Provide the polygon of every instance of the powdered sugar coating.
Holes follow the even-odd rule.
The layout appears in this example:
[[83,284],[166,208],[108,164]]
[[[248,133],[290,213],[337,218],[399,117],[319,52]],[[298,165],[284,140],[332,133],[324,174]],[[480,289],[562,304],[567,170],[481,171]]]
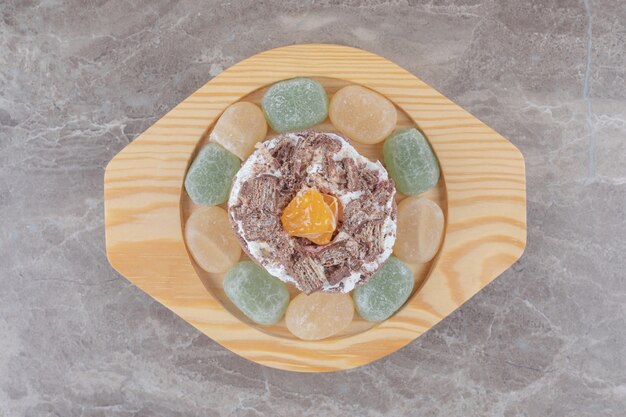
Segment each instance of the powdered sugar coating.
[[264,95],[262,101],[262,109],[269,124],[276,132],[284,132],[305,129],[323,121],[328,115],[328,98],[323,86],[315,80],[307,78],[295,78],[273,84]]

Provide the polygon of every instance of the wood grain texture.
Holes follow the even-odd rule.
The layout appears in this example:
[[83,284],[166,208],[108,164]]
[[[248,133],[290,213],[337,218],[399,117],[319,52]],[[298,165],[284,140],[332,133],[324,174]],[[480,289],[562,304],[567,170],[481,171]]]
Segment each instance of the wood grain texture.
[[[264,365],[287,370],[313,372],[347,369],[369,363],[401,348],[440,321],[500,274],[522,255],[526,239],[525,173],[522,154],[503,137],[411,74],[384,58],[358,49],[335,45],[312,44],[283,47],[261,53],[239,63],[220,74],[173,109],[125,148],[110,162],[105,173],[105,212],[107,253],[112,266],[132,282],[211,338],[237,354]],[[254,93],[271,83],[296,76],[324,77],[342,83],[361,84],[386,96],[428,137],[441,165],[442,181],[429,197],[440,203],[446,215],[446,233],[440,251],[431,265],[413,266],[416,276],[427,276],[405,306],[389,320],[374,326],[357,323],[348,334],[321,341],[300,341],[277,329],[267,329],[247,322],[231,311],[216,286],[212,287],[194,268],[183,242],[182,224],[190,209],[182,186],[186,170],[195,151],[226,106],[247,96],[254,100]],[[368,150],[360,149],[368,157]]]

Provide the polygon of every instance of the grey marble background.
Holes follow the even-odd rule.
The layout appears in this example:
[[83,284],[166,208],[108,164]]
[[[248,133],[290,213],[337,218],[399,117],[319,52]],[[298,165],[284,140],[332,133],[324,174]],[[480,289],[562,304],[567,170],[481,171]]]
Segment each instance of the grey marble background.
[[[619,0],[551,1],[481,0],[415,2],[327,1],[246,2],[93,0],[89,1],[0,0],[0,416],[409,416],[626,416],[626,44],[626,3]],[[509,138],[526,155],[528,182],[528,247],[522,260],[448,318],[400,352],[360,369],[333,374],[305,375],[264,368],[237,357],[206,338],[114,272],[105,258],[102,198],[103,169],[110,158],[167,111],[223,69],[256,52],[281,45],[308,42],[331,42],[361,47],[380,54],[410,70]]]

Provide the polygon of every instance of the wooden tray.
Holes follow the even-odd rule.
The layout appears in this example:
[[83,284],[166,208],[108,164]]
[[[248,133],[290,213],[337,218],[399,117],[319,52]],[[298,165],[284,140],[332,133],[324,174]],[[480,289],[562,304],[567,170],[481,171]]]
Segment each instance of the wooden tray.
[[[511,143],[435,90],[393,63],[369,52],[343,46],[312,44],[283,47],[260,53],[224,71],[182,102],[121,151],[108,165],[105,174],[105,214],[107,255],[112,266],[129,280],[205,334],[228,349],[250,360],[268,366],[293,371],[318,372],[348,369],[372,362],[401,348],[443,319],[515,262],[524,250],[526,237],[525,174],[523,156]],[[221,275],[206,273],[196,266],[187,252],[182,233],[184,220],[194,208],[184,191],[183,182],[188,165],[222,111],[231,104],[241,99],[258,103],[265,88],[274,82],[297,76],[313,77],[323,83],[330,95],[340,87],[349,84],[361,84],[386,96],[398,107],[400,126],[417,126],[429,139],[441,165],[442,177],[438,186],[425,195],[441,205],[446,217],[446,230],[443,243],[435,260],[425,265],[412,265],[416,280],[416,290],[402,309],[385,322],[374,324],[357,319],[340,335],[321,341],[301,341],[285,330],[284,320],[274,326],[259,326],[245,319],[225,298],[221,285]],[[380,146],[356,146],[359,152],[373,159],[380,158]],[[332,131],[328,121],[317,127]]]

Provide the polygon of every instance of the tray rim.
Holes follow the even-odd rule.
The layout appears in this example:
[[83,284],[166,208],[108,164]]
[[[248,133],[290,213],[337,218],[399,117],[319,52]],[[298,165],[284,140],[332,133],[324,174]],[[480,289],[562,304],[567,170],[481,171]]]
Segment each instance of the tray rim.
[[[209,337],[240,356],[267,366],[293,371],[322,372],[354,368],[382,358],[408,344],[457,308],[515,262],[522,255],[526,241],[525,173],[523,158],[517,147],[410,73],[380,56],[353,47],[325,44],[306,44],[280,47],[257,54],[234,65],[212,79],[160,119],[115,156],[108,164],[105,173],[105,225],[107,256],[112,266],[121,274]],[[428,278],[402,309],[388,320],[362,333],[341,338],[314,342],[287,339],[270,335],[241,321],[226,310],[210,291],[205,290],[188,257],[182,234],[181,204],[184,174],[197,145],[227,106],[256,90],[277,81],[297,76],[332,77],[363,85],[388,97],[399,107],[426,133],[440,161],[447,202],[445,237]],[[472,141],[481,144],[498,144],[497,153],[506,152],[506,163],[511,165],[509,176],[521,185],[511,203],[489,193],[484,200],[472,200],[461,191],[447,188],[449,179],[463,174],[463,161],[483,160],[472,154],[449,165],[445,137],[463,135],[483,137]],[[503,259],[494,260],[500,249],[480,252],[474,262],[488,264],[465,281],[448,283],[457,273],[450,270],[450,259],[461,255],[457,246],[472,229],[481,230],[485,224],[469,225],[463,211],[479,209],[483,217],[508,215],[516,222],[514,229],[480,234],[489,244],[507,246]],[[424,123],[430,101],[446,108],[445,112],[455,116],[454,120],[471,120],[476,122],[458,127],[461,133],[438,134],[437,119]],[[151,182],[157,173],[164,173],[163,167],[173,172],[166,188],[162,183],[150,198],[150,206],[162,204],[163,208],[142,213],[138,208],[143,190],[131,185],[135,181]],[[121,176],[133,158],[154,157],[154,153],[162,148],[181,155],[170,161],[149,162],[127,181]],[[171,225],[162,233],[151,228],[160,219]],[[159,245],[170,247],[171,259],[165,259]],[[450,231],[464,235],[450,242]],[[172,215],[177,208],[178,216],[173,220]]]

